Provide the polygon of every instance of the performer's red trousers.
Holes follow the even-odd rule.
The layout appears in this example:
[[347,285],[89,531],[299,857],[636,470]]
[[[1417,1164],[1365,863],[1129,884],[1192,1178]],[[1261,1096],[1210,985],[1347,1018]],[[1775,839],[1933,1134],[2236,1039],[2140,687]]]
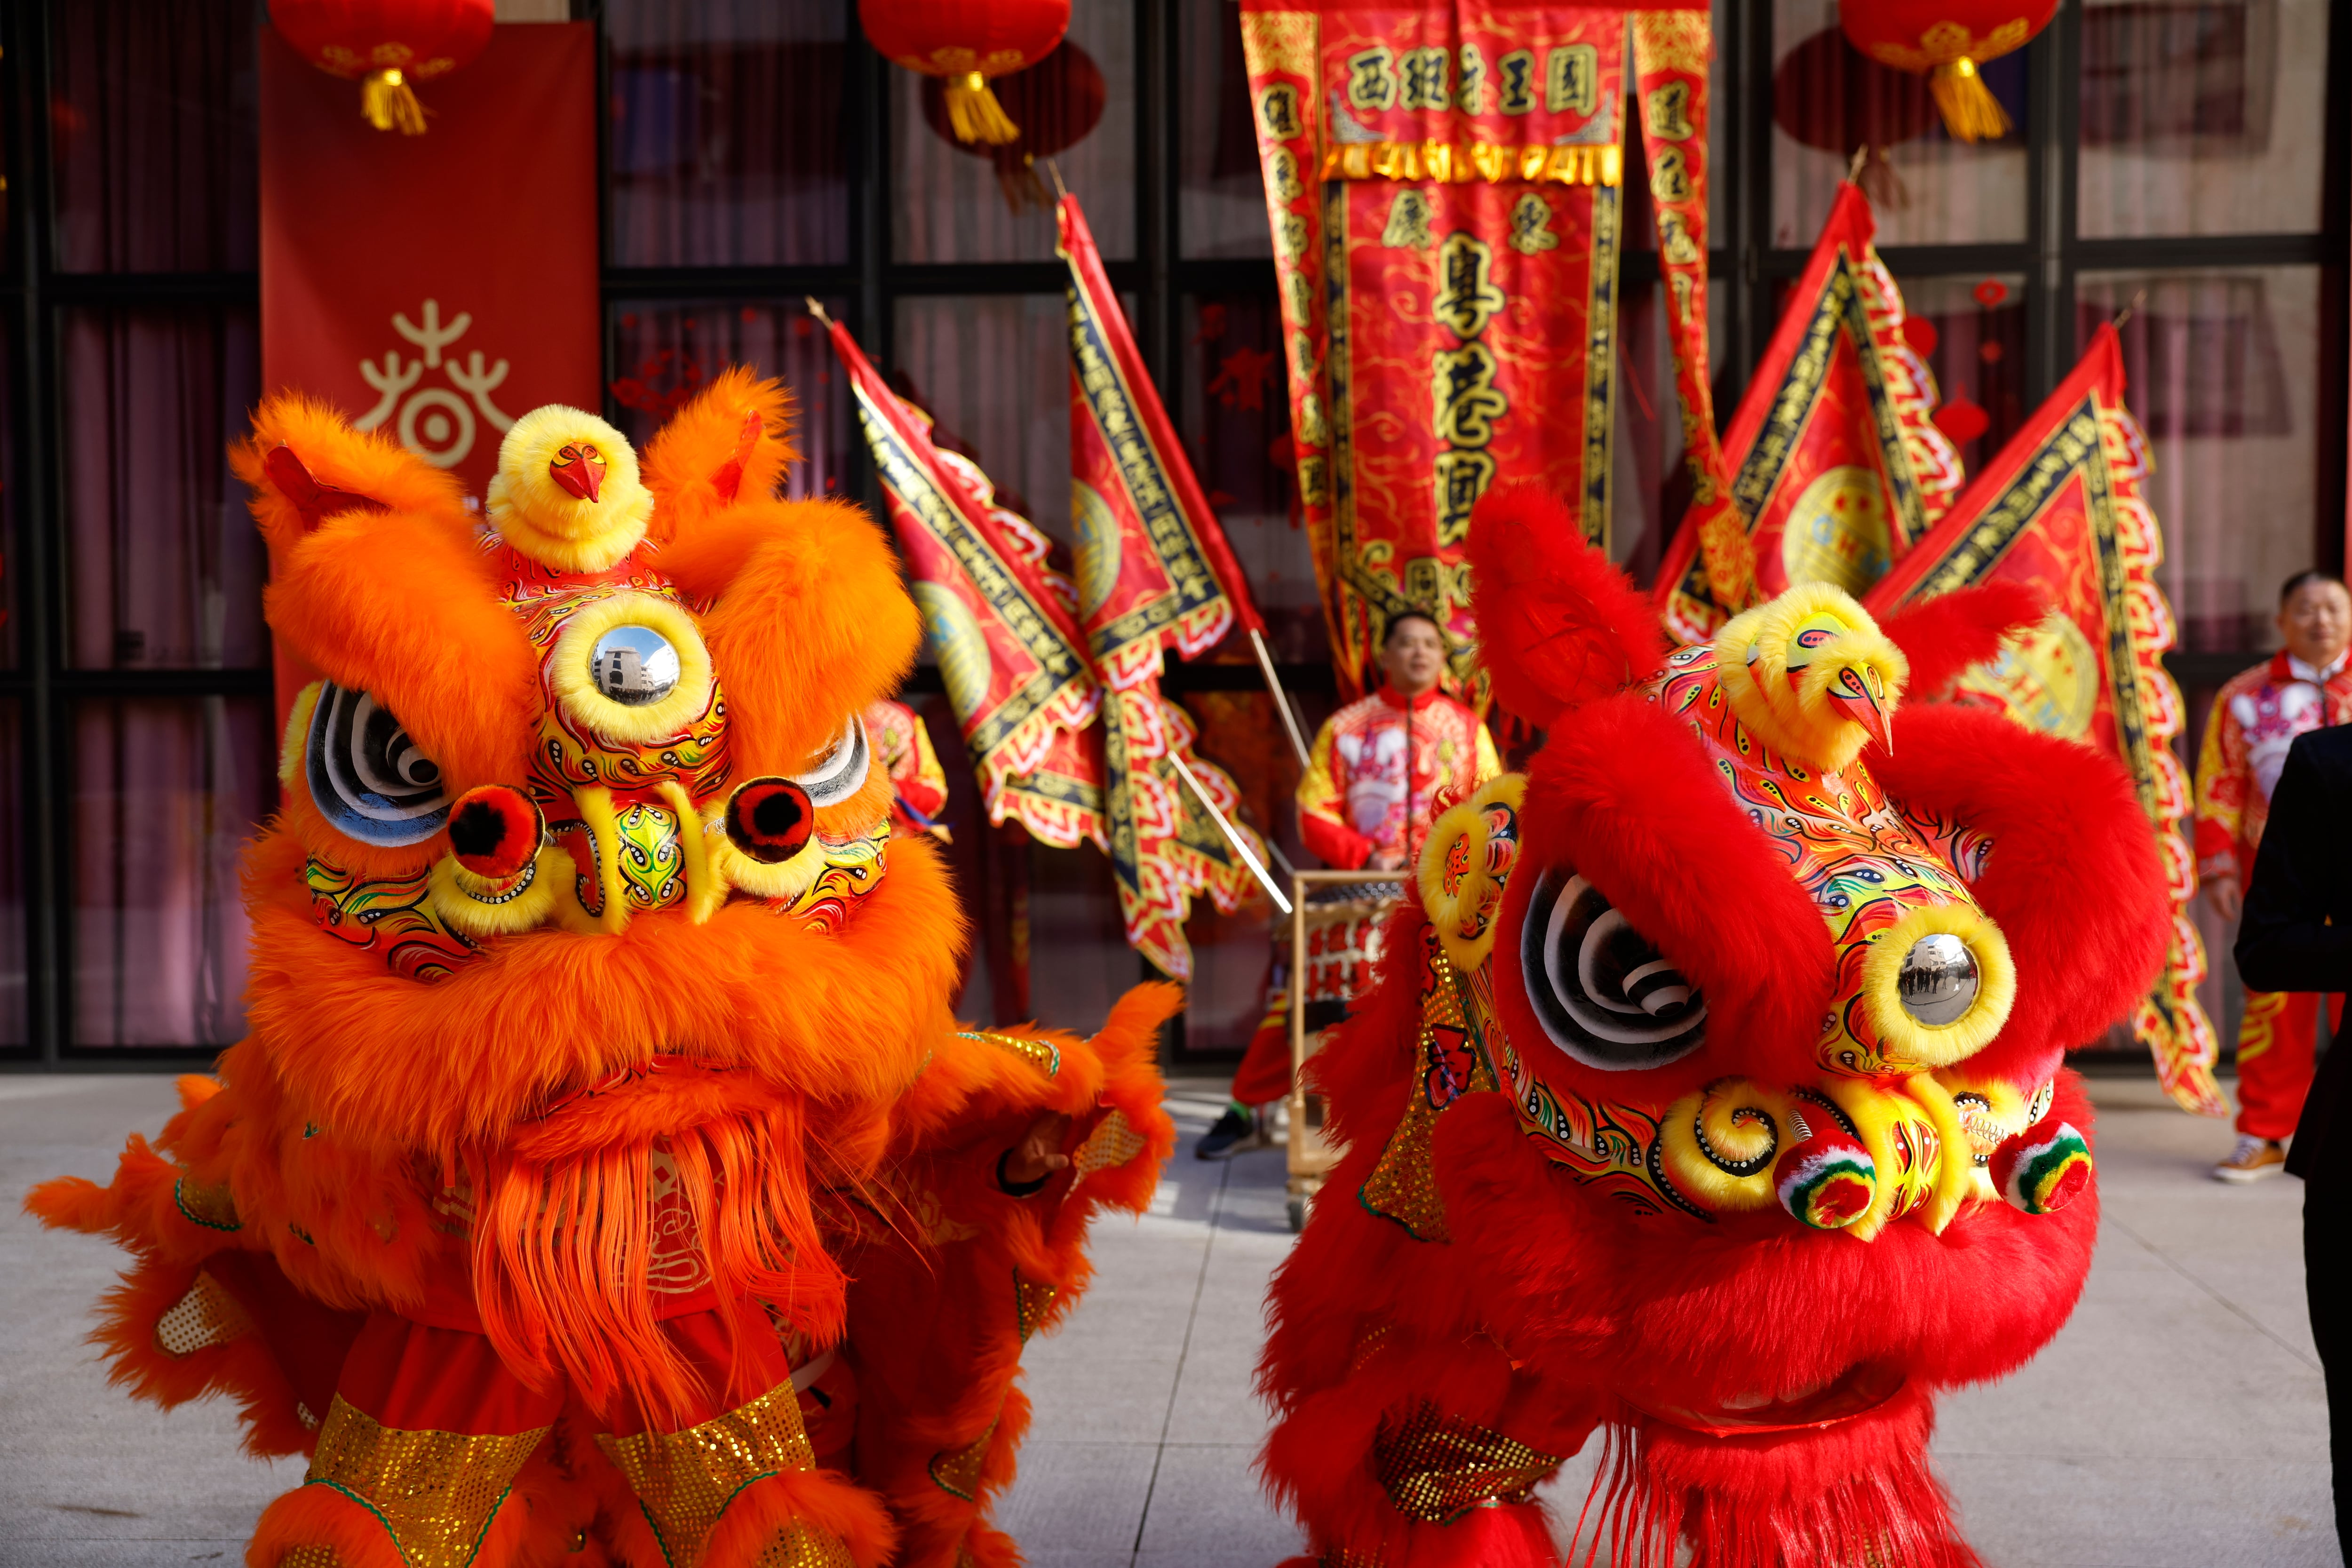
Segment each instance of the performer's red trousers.
[[[2238,1039],[2239,1111],[2235,1125],[2241,1133],[2283,1142],[2294,1132],[2314,1075],[2318,994],[2248,992]],[[2341,1027],[2345,999],[2341,994],[2331,998],[2331,1039]]]

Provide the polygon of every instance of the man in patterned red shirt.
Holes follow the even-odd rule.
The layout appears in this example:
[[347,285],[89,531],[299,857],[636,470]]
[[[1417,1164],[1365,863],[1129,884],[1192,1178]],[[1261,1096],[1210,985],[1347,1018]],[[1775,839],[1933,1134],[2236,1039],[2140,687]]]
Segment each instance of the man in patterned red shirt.
[[[2293,741],[2304,732],[2352,721],[2352,668],[2347,668],[2347,646],[2352,646],[2352,598],[2341,579],[2315,570],[2299,573],[2284,584],[2276,622],[2285,646],[2272,659],[2235,677],[2218,693],[2205,730],[2196,779],[2198,874],[2213,909],[2225,921],[2236,921],[2268,815],[2270,797]],[[2313,1076],[2318,998],[2315,994],[2248,991],[2239,1034],[2239,1141],[2231,1156],[2214,1168],[2217,1179],[2242,1184],[2277,1174],[2285,1163],[2283,1142],[2294,1130]]]
[[[1394,614],[1384,628],[1381,658],[1385,682],[1380,689],[1334,713],[1320,729],[1296,795],[1306,847],[1334,869],[1403,869],[1412,867],[1440,800],[1465,795],[1502,771],[1492,738],[1474,710],[1440,689],[1447,649],[1435,619],[1416,609]],[[1253,1038],[1233,1085],[1231,1105],[1196,1147],[1197,1157],[1218,1160],[1271,1142],[1255,1108],[1289,1093],[1291,1067],[1286,997],[1279,995]]]

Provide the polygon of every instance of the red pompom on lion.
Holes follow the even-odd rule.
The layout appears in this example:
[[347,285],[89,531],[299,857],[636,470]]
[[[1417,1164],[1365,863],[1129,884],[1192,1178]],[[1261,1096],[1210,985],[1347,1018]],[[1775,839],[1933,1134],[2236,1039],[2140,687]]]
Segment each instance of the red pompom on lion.
[[309,1456],[307,1480],[265,1510],[247,1557],[254,1568],[411,1568],[615,1563],[644,1568],[1009,1564],[1014,1548],[985,1521],[1029,1417],[1013,1381],[1024,1341],[1066,1311],[1086,1282],[1085,1230],[1095,1208],[1145,1205],[1172,1141],[1151,1056],[1173,990],[1141,987],[1097,1036],[963,1030],[950,1016],[964,929],[930,840],[890,837],[891,785],[859,719],[912,665],[919,625],[884,535],[851,505],[772,499],[791,454],[782,390],[731,372],[635,455],[601,419],[556,406],[520,418],[506,437],[482,526],[448,475],[295,397],[270,401],[236,457],[276,564],[266,608],[279,646],[322,674],[294,704],[283,752],[284,805],[245,856],[253,930],[247,1038],[226,1052],[153,1147],[134,1136],[111,1184],[48,1183],[29,1202],[47,1223],[115,1236],[135,1257],[100,1330],[119,1382],[166,1405],[214,1392],[241,1402],[252,1452]]
[[1551,499],[1522,488],[1483,502],[1470,537],[1477,619],[1496,695],[1548,732],[1528,772],[1486,784],[1433,826],[1377,989],[1316,1063],[1334,1132],[1348,1145],[1276,1287],[1260,1383],[1277,1408],[1262,1469],[1307,1529],[1315,1561],[1354,1568],[1558,1563],[1534,1489],[1590,1440],[1606,1447],[1580,1538],[1606,1542],[1619,1568],[1973,1568],[1926,1454],[1937,1391],[2007,1373],[2056,1333],[2084,1285],[2096,1226],[2087,1100],[2061,1055],[2126,1013],[2158,969],[2168,924],[2156,837],[2126,774],[2088,750],[1956,705],[1918,704],[2041,612],[2021,593],[1952,595],[1882,626],[1835,589],[1802,586],[1730,622],[1712,644],[1666,649],[1648,608]]

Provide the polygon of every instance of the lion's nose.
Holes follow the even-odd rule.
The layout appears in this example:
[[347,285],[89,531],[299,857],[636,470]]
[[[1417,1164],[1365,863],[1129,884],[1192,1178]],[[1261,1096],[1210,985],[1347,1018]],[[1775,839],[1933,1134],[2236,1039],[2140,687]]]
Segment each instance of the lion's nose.
[[1961,937],[1947,932],[1934,932],[1919,938],[1905,955],[1897,973],[1896,990],[1903,1010],[1921,1024],[1936,1028],[1951,1025],[1967,1014],[1977,999],[1982,979],[1974,953]]

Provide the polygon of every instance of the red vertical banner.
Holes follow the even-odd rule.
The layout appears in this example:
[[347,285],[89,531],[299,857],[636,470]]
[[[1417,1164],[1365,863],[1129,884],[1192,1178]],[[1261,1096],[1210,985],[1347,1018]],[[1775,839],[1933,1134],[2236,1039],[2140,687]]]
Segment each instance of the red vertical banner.
[[1387,620],[1408,607],[1433,615],[1445,631],[1456,679],[1472,685],[1475,644],[1463,543],[1473,506],[1497,477],[1533,479],[1576,501],[1587,537],[1606,541],[1613,417],[1625,9],[1608,6],[1496,5],[1470,0],[1244,0],[1241,21],[1281,294],[1298,483],[1343,699],[1360,694]]
[[[352,83],[312,68],[272,28],[262,29],[260,46],[261,321],[264,389],[300,391],[341,406],[361,428],[383,430],[429,462],[458,474],[476,496],[487,487],[500,440],[514,416],[550,402],[596,408],[601,403],[594,27],[585,23],[499,26],[478,58],[433,83],[425,135],[379,132],[359,115]],[[303,673],[279,668],[280,715]]]

